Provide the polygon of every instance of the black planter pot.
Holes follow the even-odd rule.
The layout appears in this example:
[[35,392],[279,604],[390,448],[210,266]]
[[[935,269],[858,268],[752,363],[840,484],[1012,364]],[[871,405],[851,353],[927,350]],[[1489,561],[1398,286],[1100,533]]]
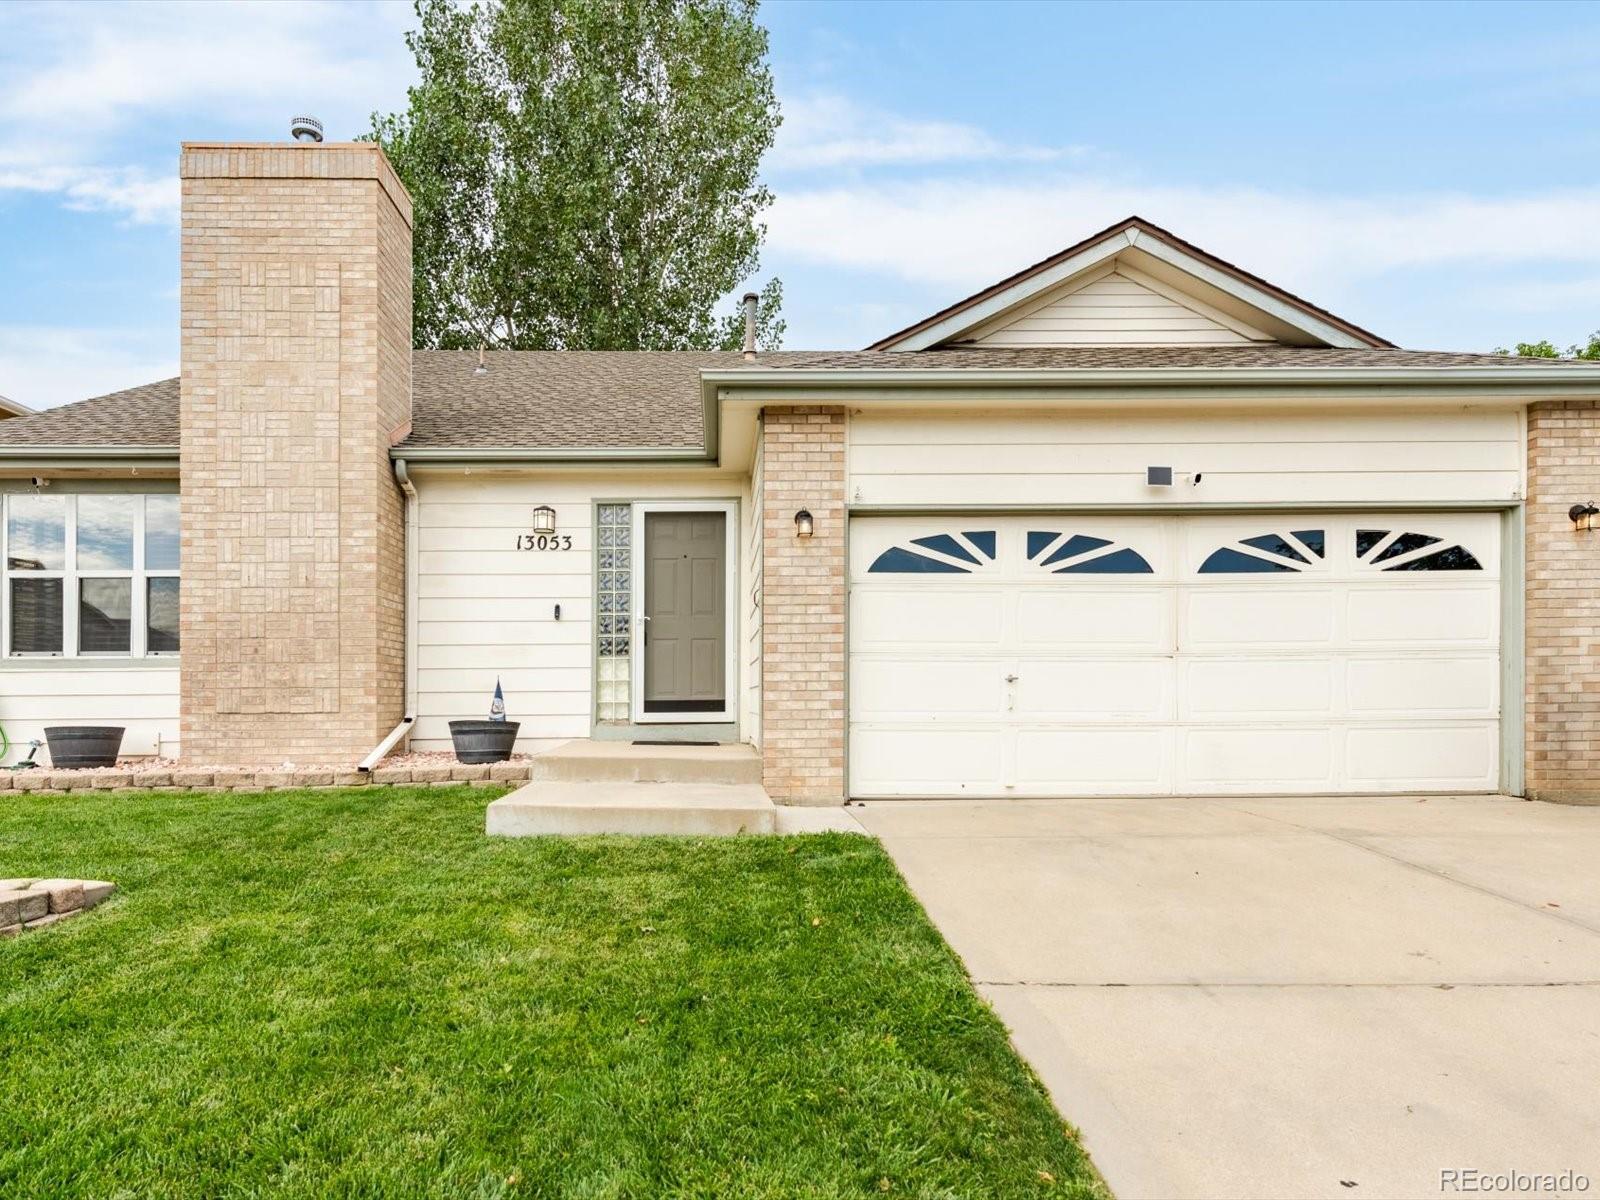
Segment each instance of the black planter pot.
[[66,726],[45,728],[52,765],[64,769],[114,766],[117,762],[125,727],[99,726]]
[[520,722],[507,721],[470,720],[454,720],[449,723],[456,756],[459,762],[466,764],[481,764],[505,761],[511,757]]

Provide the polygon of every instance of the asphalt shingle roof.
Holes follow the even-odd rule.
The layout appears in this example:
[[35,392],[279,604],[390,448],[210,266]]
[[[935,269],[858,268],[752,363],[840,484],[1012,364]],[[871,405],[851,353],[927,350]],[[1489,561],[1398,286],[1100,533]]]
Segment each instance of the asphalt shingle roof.
[[179,434],[179,381],[176,377],[41,411],[29,416],[0,421],[0,446],[177,446]]
[[[1305,348],[1273,344],[1230,347],[1165,347],[949,348],[911,352],[853,351],[791,351],[760,354],[752,365],[736,352],[651,352],[495,351],[485,354],[486,373],[476,374],[476,351],[415,351],[413,362],[413,429],[404,447],[699,448],[702,438],[701,370],[747,370],[757,374],[770,369],[859,370],[978,369],[1021,370],[1143,369],[1398,368],[1478,367],[1541,371],[1573,366],[1571,361],[1463,353],[1381,349]],[[0,446],[178,446],[179,379],[173,378],[0,422]]]

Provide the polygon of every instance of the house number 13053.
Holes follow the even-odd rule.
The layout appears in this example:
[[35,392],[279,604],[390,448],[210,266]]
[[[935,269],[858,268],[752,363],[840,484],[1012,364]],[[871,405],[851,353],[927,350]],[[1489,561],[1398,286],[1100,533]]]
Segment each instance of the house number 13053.
[[556,551],[560,550],[571,551],[573,544],[572,535],[542,534],[518,534],[516,548],[522,551]]

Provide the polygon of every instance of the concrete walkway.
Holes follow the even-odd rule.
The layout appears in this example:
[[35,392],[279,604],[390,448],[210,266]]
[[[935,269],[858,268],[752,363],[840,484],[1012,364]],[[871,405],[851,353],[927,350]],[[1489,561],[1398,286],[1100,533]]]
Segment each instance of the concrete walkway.
[[850,810],[880,839],[1034,1066],[1121,1200],[1143,1197],[1423,1197],[1461,1194],[1441,1172],[1585,1174],[1589,1188],[1562,1193],[1527,1186],[1477,1195],[1600,1195],[1600,811],[1486,797],[879,802]]

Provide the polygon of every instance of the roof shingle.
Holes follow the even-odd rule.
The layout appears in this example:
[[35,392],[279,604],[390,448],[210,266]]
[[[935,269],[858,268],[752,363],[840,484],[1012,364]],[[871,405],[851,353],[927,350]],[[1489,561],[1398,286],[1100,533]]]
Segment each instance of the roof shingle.
[[[1417,369],[1476,367],[1547,371],[1575,365],[1570,361],[1464,353],[1378,349],[1308,348],[1266,344],[1245,346],[1158,347],[954,348],[909,352],[857,351],[791,351],[762,353],[750,364],[738,352],[652,352],[498,351],[485,354],[486,373],[476,374],[476,351],[415,351],[413,362],[413,429],[402,446],[436,448],[516,447],[554,449],[697,448],[703,445],[702,370],[765,372],[772,369],[853,370],[990,369],[1001,370],[1207,369],[1364,368]],[[177,447],[179,434],[179,379],[173,378],[0,422],[0,446]]]

